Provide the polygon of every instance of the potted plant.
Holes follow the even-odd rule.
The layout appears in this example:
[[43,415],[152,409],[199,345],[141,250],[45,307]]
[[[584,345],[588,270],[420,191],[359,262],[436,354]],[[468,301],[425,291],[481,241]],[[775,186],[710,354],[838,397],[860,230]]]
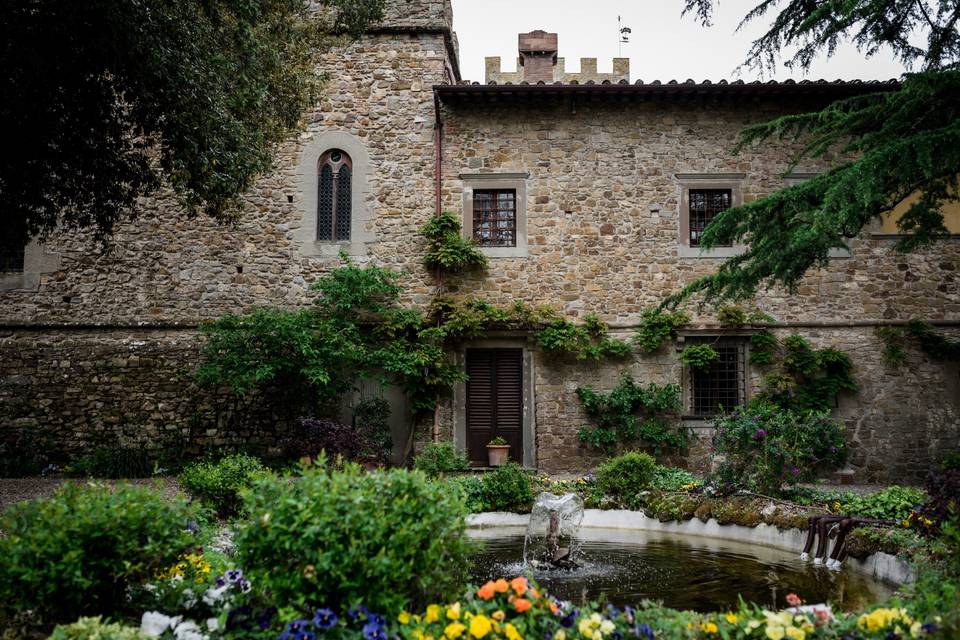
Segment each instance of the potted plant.
[[490,441],[486,446],[488,452],[489,466],[496,467],[503,465],[508,459],[510,446],[504,438],[497,436]]

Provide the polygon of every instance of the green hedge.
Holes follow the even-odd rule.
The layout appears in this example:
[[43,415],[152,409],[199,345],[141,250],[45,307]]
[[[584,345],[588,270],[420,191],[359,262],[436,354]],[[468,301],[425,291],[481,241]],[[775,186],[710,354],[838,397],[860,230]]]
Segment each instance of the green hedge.
[[195,543],[187,524],[196,518],[196,512],[182,498],[170,497],[146,487],[123,485],[112,488],[95,484],[83,486],[67,484],[51,497],[15,505],[0,516],[0,529],[5,535],[0,540],[0,618],[10,620],[19,613],[32,610],[35,621],[44,624],[75,621],[81,615],[112,614],[126,607],[128,588],[149,580],[159,571],[171,565]]
[[255,584],[268,588],[277,607],[295,606],[303,610],[361,601],[376,612],[397,610],[462,586],[463,570],[468,566],[470,546],[465,533],[466,508],[458,493],[418,472],[395,470],[365,473],[356,465],[347,465],[340,471],[317,466],[305,469],[301,478],[268,477],[257,480],[245,494],[247,519],[239,524],[236,539],[239,563]]

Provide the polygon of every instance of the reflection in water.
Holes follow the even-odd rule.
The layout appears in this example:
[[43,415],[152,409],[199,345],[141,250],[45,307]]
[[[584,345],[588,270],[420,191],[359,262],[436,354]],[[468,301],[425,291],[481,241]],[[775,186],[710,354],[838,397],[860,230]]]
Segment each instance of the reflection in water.
[[477,584],[493,578],[527,574],[557,597],[580,604],[590,600],[603,600],[619,606],[637,603],[644,599],[659,600],[671,608],[714,611],[736,608],[739,596],[767,607],[783,608],[787,593],[796,593],[807,603],[828,602],[840,610],[855,611],[892,594],[890,587],[849,570],[837,572],[803,563],[784,552],[704,539],[635,534],[627,541],[621,533],[617,542],[584,540],[581,558],[584,566],[571,570],[550,569],[531,571],[523,563],[523,535],[515,535],[487,538],[476,553],[472,576]]

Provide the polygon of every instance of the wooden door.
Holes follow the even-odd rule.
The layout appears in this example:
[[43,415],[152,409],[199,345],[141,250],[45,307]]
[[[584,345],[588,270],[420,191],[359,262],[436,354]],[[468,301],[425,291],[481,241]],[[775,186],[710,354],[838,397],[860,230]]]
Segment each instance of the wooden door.
[[503,437],[510,445],[510,460],[522,464],[523,456],[523,349],[468,349],[466,354],[468,379],[466,383],[466,428],[468,453],[472,463],[483,466],[488,464],[486,445],[495,437]]

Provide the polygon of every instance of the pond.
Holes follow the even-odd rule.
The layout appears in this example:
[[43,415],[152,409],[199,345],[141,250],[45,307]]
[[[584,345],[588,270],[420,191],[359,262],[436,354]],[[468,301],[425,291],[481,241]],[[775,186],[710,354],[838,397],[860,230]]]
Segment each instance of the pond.
[[837,572],[800,561],[795,553],[737,542],[656,532],[590,528],[581,529],[579,537],[581,567],[572,570],[550,569],[532,571],[523,564],[524,529],[504,527],[470,532],[479,544],[472,573],[473,581],[479,584],[494,578],[528,575],[555,596],[576,603],[602,600],[618,606],[634,605],[645,599],[658,600],[668,607],[706,612],[736,609],[739,596],[766,607],[784,608],[787,593],[796,593],[807,603],[830,603],[838,610],[857,611],[892,594],[894,587],[847,568]]

